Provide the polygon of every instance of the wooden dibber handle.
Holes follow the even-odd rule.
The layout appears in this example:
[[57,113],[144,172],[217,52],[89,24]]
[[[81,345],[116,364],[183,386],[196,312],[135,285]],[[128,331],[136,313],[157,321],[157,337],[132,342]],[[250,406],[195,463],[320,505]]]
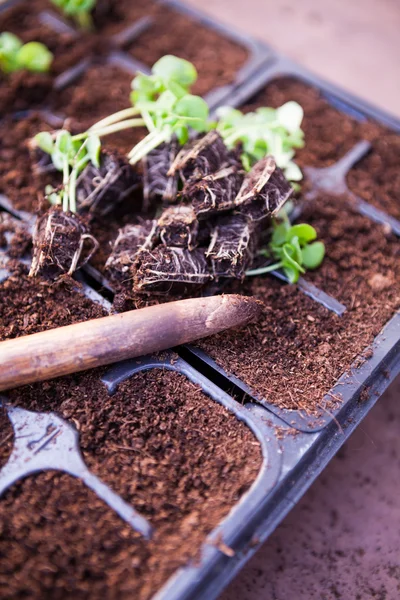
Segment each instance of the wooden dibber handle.
[[182,300],[118,314],[75,324],[2,342],[0,342],[0,391],[72,373],[163,350],[217,333],[225,329],[246,324],[259,316],[261,309],[260,303],[253,299],[238,295],[224,295]]

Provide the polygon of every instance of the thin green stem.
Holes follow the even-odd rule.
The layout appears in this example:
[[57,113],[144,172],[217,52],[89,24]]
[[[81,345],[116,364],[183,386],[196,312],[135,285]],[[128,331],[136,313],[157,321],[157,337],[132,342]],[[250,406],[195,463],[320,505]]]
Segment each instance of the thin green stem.
[[140,114],[140,110],[135,107],[131,107],[119,111],[99,121],[89,128],[88,132],[94,132],[94,130],[101,129],[105,127],[137,115]]
[[113,133],[127,129],[136,127],[140,127],[145,125],[145,121],[142,119],[130,119],[122,122],[114,124],[108,127],[101,129],[97,129],[94,131],[89,130],[83,133],[73,136],[72,140],[77,141],[82,140],[93,134],[99,137],[104,137]]
[[[131,165],[135,164],[139,161],[145,156],[152,150],[159,146],[163,142],[167,141],[171,134],[169,131],[163,131],[157,132],[159,136],[154,136],[149,140],[147,144],[143,144],[138,150],[139,143],[134,149],[135,153],[134,151],[129,157],[129,161]],[[149,138],[149,136],[146,137]]]
[[90,13],[88,12],[80,12],[76,14],[75,13],[74,17],[77,23],[81,29],[87,31],[91,31],[94,29],[94,25],[92,17]]
[[153,120],[150,115],[150,113],[146,110],[142,110],[142,116],[146,126],[149,132],[153,132],[155,129],[155,125]]
[[134,146],[128,154],[128,158],[131,158],[135,153],[138,150],[143,146],[145,145],[151,140],[159,134],[159,130],[154,130],[146,135],[143,139]]
[[255,269],[250,270],[246,271],[245,275],[248,276],[256,276],[271,272],[282,267],[283,266],[283,262],[281,260],[280,262],[269,265]]
[[63,167],[63,193],[62,197],[63,203],[63,211],[66,212],[68,211],[68,206],[69,202],[68,201],[69,191],[68,187],[69,181],[69,167],[68,158],[64,156]]

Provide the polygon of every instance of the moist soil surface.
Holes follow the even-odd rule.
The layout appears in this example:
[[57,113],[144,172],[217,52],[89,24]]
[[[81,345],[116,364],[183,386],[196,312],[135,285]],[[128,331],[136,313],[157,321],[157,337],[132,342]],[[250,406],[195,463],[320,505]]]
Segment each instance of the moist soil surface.
[[66,279],[55,282],[51,282],[38,278],[28,278],[26,266],[17,265],[8,278],[0,284],[0,341],[46,330],[100,317],[107,314],[106,310],[76,290],[78,285],[75,281]]
[[383,227],[355,213],[345,201],[335,198],[323,197],[305,210],[300,219],[315,226],[321,240],[325,242],[327,253],[324,263],[315,273],[308,273],[307,278],[345,304],[348,308],[341,318],[302,294],[296,286],[284,285],[271,277],[248,279],[241,288],[242,293],[253,295],[265,303],[264,318],[244,329],[222,333],[196,344],[206,352],[227,372],[240,378],[257,394],[279,407],[293,409],[301,408],[309,412],[317,412],[322,403],[322,399],[339,377],[348,369],[355,358],[363,352],[400,305],[400,245],[397,239]]
[[383,132],[372,144],[372,149],[370,153],[350,170],[347,179],[348,186],[352,191],[365,200],[394,217],[400,220],[400,138],[398,134]]
[[[102,372],[98,370],[37,385],[27,386],[8,393],[11,402],[36,411],[54,410],[78,428],[83,456],[88,467],[150,521],[156,530],[151,543],[131,542],[123,522],[116,525],[117,532],[122,528],[128,538],[121,547],[110,547],[99,537],[93,520],[88,534],[99,547],[106,546],[109,559],[106,580],[101,582],[101,596],[106,598],[123,596],[124,579],[117,581],[121,561],[126,565],[125,583],[138,599],[149,598],[174,570],[196,556],[205,537],[229,511],[256,478],[261,462],[259,445],[248,428],[180,374],[164,370],[154,370],[138,374],[120,385],[116,394],[110,397],[99,379]],[[58,539],[65,540],[64,527],[69,531],[69,517],[65,516],[44,530],[38,514],[30,525],[24,522],[25,540],[20,551],[29,552],[30,539],[40,539],[40,553],[32,555],[29,572],[25,574],[24,586],[33,578],[38,567],[44,568],[50,575],[48,579],[37,581],[41,593],[36,597],[48,597],[55,580],[62,591],[72,585],[71,593],[93,598],[100,597],[90,588],[92,559],[83,554],[75,567],[75,554],[81,543],[69,538],[63,543],[63,558],[53,554],[50,532]],[[9,565],[9,572],[15,573],[13,580],[16,592],[23,585],[18,574],[18,563]],[[49,492],[49,484],[37,482],[35,493],[43,499]],[[15,524],[5,541],[9,544],[21,535],[20,528]],[[23,485],[9,492],[17,500],[25,491]],[[68,480],[64,493],[72,506]],[[26,500],[27,508],[35,508],[35,500]],[[42,511],[54,510],[45,503]],[[78,503],[79,510],[83,510],[84,501]],[[66,556],[70,567],[64,569]],[[9,510],[14,510],[10,499]]]
[[167,54],[172,54],[188,60],[194,64],[199,74],[199,79],[192,88],[194,94],[203,95],[215,88],[233,83],[239,70],[249,57],[246,49],[205,26],[199,24],[185,15],[164,6],[159,6],[153,24],[131,44],[128,50],[133,57],[150,67],[160,58]]
[[[55,91],[52,103],[52,108],[66,117],[72,129],[78,131],[84,131],[96,122],[105,117],[130,106],[131,80],[135,74],[115,64],[106,63],[104,64],[94,64],[86,69],[82,74],[71,80],[67,86],[61,90]],[[104,145],[108,145],[113,137],[122,143],[127,142],[126,152],[134,146],[135,142],[143,136],[145,130],[141,128],[139,132],[134,129],[127,132],[123,132],[117,136],[107,136],[104,140]]]
[[[157,369],[137,374],[120,385],[115,395],[110,397],[100,379],[100,370],[18,389],[9,393],[10,401],[31,410],[42,411],[54,410],[78,428],[83,456],[89,468],[151,522],[155,530],[152,541],[141,547],[126,545],[124,552],[136,568],[129,573],[129,590],[139,599],[149,598],[175,569],[198,555],[199,548],[208,533],[215,527],[253,482],[261,465],[259,444],[247,427],[221,406],[210,399],[196,386],[181,375],[170,371]],[[60,566],[47,549],[45,557],[32,556],[32,566],[44,563],[55,579],[61,576]],[[114,565],[121,561],[121,553],[117,548],[107,568],[107,577],[112,577]],[[112,589],[103,584],[102,597],[119,597],[120,588]],[[75,585],[74,592],[78,593],[87,586],[88,568],[86,574]],[[64,554],[74,557],[74,544],[65,543]],[[54,532],[57,539],[64,539],[62,520]],[[33,523],[28,535],[40,537],[38,523]],[[48,593],[47,584],[42,583],[42,595]],[[76,571],[72,567],[69,574],[73,578]],[[84,597],[99,597],[92,593]],[[33,567],[30,577],[35,577]]]
[[305,147],[296,151],[295,161],[301,166],[326,167],[331,165],[344,155],[361,139],[374,139],[383,131],[377,124],[366,122],[361,123],[332,107],[317,88],[311,86],[299,80],[287,77],[282,77],[274,80],[265,87],[241,108],[246,112],[252,111],[259,107],[268,106],[276,108],[289,101],[296,101],[301,105],[304,111],[304,119],[302,125],[305,135]]
[[60,182],[60,175],[55,173],[40,175],[36,174],[29,150],[29,142],[32,137],[41,131],[49,131],[62,125],[61,121],[48,118],[40,112],[32,112],[28,117],[20,119],[9,116],[0,121],[0,193],[7,196],[15,209],[34,213],[38,209],[40,200],[44,196],[45,184]]
[[[140,599],[149,598],[165,581],[174,570],[196,556],[207,534],[216,526],[254,481],[262,464],[259,444],[249,429],[182,375],[162,369],[139,373],[120,385],[116,393],[111,398],[99,378],[104,371],[99,369],[80,374],[12,390],[7,395],[10,403],[35,411],[55,411],[78,428],[80,445],[87,466],[150,521],[156,531],[151,543],[145,543],[91,494],[68,477],[46,473],[13,486],[0,504],[2,531],[0,546],[0,597],[23,597],[27,589],[34,590],[33,598],[63,597],[106,598],[125,597],[128,592]],[[67,283],[52,284],[27,278],[25,267],[18,267],[8,279],[0,285],[0,336],[1,340],[104,315],[103,309],[69,287]],[[0,439],[4,441],[0,456],[0,464],[5,464],[11,449],[12,432],[7,417],[0,413]]]

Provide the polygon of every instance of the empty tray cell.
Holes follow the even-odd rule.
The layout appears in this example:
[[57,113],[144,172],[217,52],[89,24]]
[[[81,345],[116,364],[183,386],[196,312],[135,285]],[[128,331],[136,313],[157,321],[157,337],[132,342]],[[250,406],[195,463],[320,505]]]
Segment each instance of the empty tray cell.
[[[52,107],[56,112],[60,112],[66,115],[74,131],[84,131],[98,121],[120,110],[130,107],[131,82],[134,76],[134,69],[130,70],[111,58],[103,63],[90,65],[75,77],[72,77],[68,84],[55,92]],[[125,154],[141,139],[146,135],[146,130],[142,128],[136,128],[106,137],[103,141],[104,147],[112,147]]]
[[32,163],[29,148],[29,140],[40,131],[49,131],[61,125],[61,121],[53,120],[38,112],[34,112],[23,118],[14,118],[10,115],[0,121],[0,194],[7,196],[14,209],[33,213],[38,208],[39,200],[43,197],[46,184],[60,181],[60,174],[52,172],[36,173]]
[[198,22],[179,12],[162,5],[158,9],[152,25],[143,33],[126,49],[135,58],[150,67],[165,54],[172,54],[188,60],[194,64],[199,74],[199,79],[193,87],[193,93],[203,95],[215,88],[220,87],[234,82],[239,70],[245,63],[248,57],[248,52],[245,48]]
[[80,481],[65,474],[48,471],[22,480],[9,489],[0,500],[0,520],[2,524],[2,533],[0,543],[0,588],[2,598],[50,598],[57,600],[68,597],[87,598],[110,598],[118,592],[118,598],[127,599],[134,582],[139,580],[151,554],[143,537],[120,519],[111,509]]
[[0,340],[14,338],[53,328],[103,316],[107,314],[104,308],[90,299],[70,284],[59,282],[48,282],[39,277],[28,278],[26,266],[20,265],[13,270],[8,278],[0,283]]
[[357,332],[370,330],[376,332],[392,315],[400,303],[400,240],[384,225],[377,224],[356,211],[345,197],[331,197],[325,194],[304,205],[300,221],[308,223],[317,229],[318,238],[325,242],[326,254],[323,264],[317,269],[306,273],[305,278],[344,304],[357,322]]
[[[195,344],[214,360],[227,374],[236,376],[251,388],[253,393],[279,408],[292,409],[301,409],[311,414],[321,414],[321,405],[331,412],[340,404],[340,397],[330,398],[327,403],[322,401],[338,378],[350,367],[354,359],[366,349],[395,310],[400,295],[384,292],[372,300],[369,293],[370,304],[361,300],[356,291],[353,303],[341,317],[322,307],[303,294],[296,286],[284,285],[270,277],[247,280],[240,292],[254,296],[265,303],[264,315],[259,321],[240,330],[222,333]],[[346,276],[347,269],[345,265],[342,276]],[[357,285],[362,280],[359,274]],[[362,260],[359,256],[354,262]]]
[[[155,530],[148,547],[150,560],[141,564],[141,579],[132,571],[130,593],[141,599],[149,598],[176,569],[197,556],[201,545],[206,537],[229,512],[256,479],[262,464],[261,448],[251,430],[223,406],[209,398],[202,390],[183,375],[174,371],[157,368],[137,373],[119,385],[115,394],[110,396],[100,378],[102,370],[96,370],[14,390],[7,394],[10,402],[34,411],[56,411],[60,416],[74,424],[78,430],[83,457],[88,468],[148,520]],[[114,592],[122,593],[121,582],[116,581]],[[132,554],[127,556],[127,561],[135,560],[134,547]]]
[[382,130],[382,134],[373,141],[371,152],[354,166],[348,174],[347,181],[349,188],[357,195],[371,204],[400,220],[400,135]]
[[295,161],[301,166],[327,167],[333,164],[350,150],[360,139],[370,139],[379,134],[380,129],[377,125],[367,122],[362,123],[356,120],[332,107],[324,97],[322,92],[316,88],[298,79],[291,77],[276,78],[268,84],[244,105],[240,108],[246,112],[265,106],[270,106],[276,108],[289,101],[296,101],[301,105],[304,111],[304,118],[302,127],[305,133],[305,148],[296,150]]

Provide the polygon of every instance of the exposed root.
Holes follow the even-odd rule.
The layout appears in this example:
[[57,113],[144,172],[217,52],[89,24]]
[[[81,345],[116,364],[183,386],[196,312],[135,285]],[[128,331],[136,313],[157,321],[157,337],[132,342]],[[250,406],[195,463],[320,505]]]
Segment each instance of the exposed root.
[[33,233],[33,242],[34,250],[31,267],[29,274],[30,278],[39,274],[52,278],[65,273],[69,275],[89,261],[99,245],[96,239],[88,232],[87,228],[79,217],[71,213],[65,213],[58,207],[53,207],[37,220]]
[[225,164],[229,164],[229,152],[224,143],[218,131],[212,130],[203,137],[198,140],[191,146],[186,145],[178,154],[167,174],[172,175],[179,172],[184,183],[189,180],[193,181],[198,180],[219,170]]
[[269,156],[259,161],[245,178],[238,194],[235,200],[235,205],[239,208],[241,213],[245,215],[252,221],[259,221],[267,217],[276,215],[293,192],[293,188],[286,179],[282,171],[277,167],[273,158]]
[[169,294],[184,293],[189,290],[193,293],[194,289],[198,288],[209,282],[213,278],[209,272],[205,254],[203,249],[196,249],[192,251],[182,248],[167,248],[163,246],[159,246],[152,251],[144,251],[139,254],[134,269],[134,292],[139,293]]
[[146,212],[155,200],[161,199],[163,203],[168,204],[175,202],[176,200],[178,188],[178,173],[170,175],[168,173],[172,163],[176,157],[178,149],[178,145],[176,141],[163,144],[150,152],[147,156],[142,159],[143,171],[143,183],[144,209]]
[[196,218],[195,212],[191,206],[180,205],[178,206],[169,208],[164,211],[158,220],[158,229],[161,241],[166,246],[181,247],[185,247],[191,250],[196,246],[199,224]]
[[[79,213],[88,213],[90,217],[96,215],[105,216],[111,212],[140,186],[140,178],[138,174],[126,159],[114,153],[103,153],[100,169],[90,163],[83,171],[80,175],[77,181],[77,205]],[[141,211],[141,206],[137,206],[137,211]]]
[[211,260],[214,275],[217,279],[221,277],[231,277],[241,279],[244,277],[246,270],[252,262],[254,257],[255,249],[257,245],[258,237],[254,224],[248,221],[243,215],[233,214],[224,217],[220,217],[216,222],[211,235],[211,240],[206,254]]
[[122,281],[128,277],[131,269],[136,260],[137,255],[144,250],[151,250],[158,239],[157,230],[157,222],[148,220],[137,224],[130,224],[119,230],[118,235],[114,243],[112,252],[107,261],[105,267],[112,279]]

